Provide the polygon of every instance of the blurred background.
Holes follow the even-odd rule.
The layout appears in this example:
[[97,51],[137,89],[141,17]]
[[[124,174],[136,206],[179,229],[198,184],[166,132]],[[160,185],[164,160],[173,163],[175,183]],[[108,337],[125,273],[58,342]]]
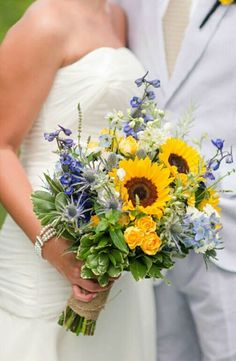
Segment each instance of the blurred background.
[[0,40],[1,42],[4,36],[4,35],[9,28],[11,26],[21,17],[25,10],[33,1],[31,0],[0,0]]
[[[33,1],[31,0],[0,0],[0,41],[1,43],[3,39],[5,34],[10,27],[21,17],[25,10]],[[0,204],[0,228],[2,224],[5,216],[5,212]]]

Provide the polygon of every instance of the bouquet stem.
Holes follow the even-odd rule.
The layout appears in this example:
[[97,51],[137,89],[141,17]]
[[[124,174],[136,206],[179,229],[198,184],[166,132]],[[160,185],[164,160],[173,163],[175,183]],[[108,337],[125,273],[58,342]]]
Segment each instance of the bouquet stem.
[[67,330],[69,330],[77,335],[81,334],[90,336],[94,335],[95,330],[96,326],[96,322],[101,311],[105,306],[110,290],[108,290],[98,294],[97,297],[88,303],[83,302],[76,299],[72,296],[69,300],[65,311],[63,311],[59,319],[58,323],[62,326]]

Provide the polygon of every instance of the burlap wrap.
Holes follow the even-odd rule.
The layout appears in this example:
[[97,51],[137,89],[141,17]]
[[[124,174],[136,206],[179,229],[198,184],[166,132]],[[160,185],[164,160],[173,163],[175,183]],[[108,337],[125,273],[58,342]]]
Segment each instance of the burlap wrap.
[[97,294],[96,298],[91,301],[88,303],[80,301],[76,299],[72,296],[69,300],[68,302],[68,306],[76,313],[80,316],[85,318],[87,320],[91,320],[95,321],[97,320],[101,310],[104,308],[109,294],[110,290],[106,290],[108,291],[101,292]]

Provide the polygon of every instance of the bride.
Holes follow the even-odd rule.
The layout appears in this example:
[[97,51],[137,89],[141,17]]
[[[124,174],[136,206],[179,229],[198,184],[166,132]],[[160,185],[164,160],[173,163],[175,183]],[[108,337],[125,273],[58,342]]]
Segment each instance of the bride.
[[[72,291],[77,299],[88,302],[102,290],[96,282],[80,279],[80,263],[72,254],[62,255],[69,245],[65,239],[50,238],[42,247],[42,259],[38,257],[34,251],[33,243],[41,231],[41,225],[33,213],[30,198],[32,190],[42,187],[41,175],[46,171],[50,171],[54,163],[53,144],[43,141],[43,133],[53,131],[59,123],[77,132],[77,104],[80,102],[84,117],[83,140],[89,136],[96,137],[100,129],[105,126],[104,117],[107,111],[115,109],[126,109],[129,100],[137,91],[133,81],[144,74],[143,68],[129,50],[124,47],[126,35],[125,29],[126,25],[124,13],[119,7],[110,5],[104,0],[36,0],[23,17],[8,33],[0,49],[0,116],[1,126],[0,149],[0,199],[9,213],[0,235],[0,349],[1,361],[12,361],[17,358],[21,361],[102,361],[154,361],[154,319],[152,311],[152,293],[148,281],[137,284],[126,274],[113,285],[110,299],[105,309],[100,316],[95,337],[77,337],[58,326],[56,321]],[[17,155],[20,148],[20,160]]]

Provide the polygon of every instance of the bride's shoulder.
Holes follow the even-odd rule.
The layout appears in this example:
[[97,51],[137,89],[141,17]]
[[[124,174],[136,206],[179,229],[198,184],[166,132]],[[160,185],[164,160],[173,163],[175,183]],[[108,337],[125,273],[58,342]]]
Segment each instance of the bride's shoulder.
[[63,20],[63,9],[59,6],[55,5],[55,2],[50,0],[38,0],[33,3],[25,12],[22,17],[8,32],[6,37],[20,37],[23,39],[25,37],[29,38],[29,36],[37,41],[37,39],[42,39],[42,40],[46,38],[50,40],[62,40],[66,36],[67,28],[65,23]]
[[17,66],[14,62],[14,59],[24,59],[25,66],[28,64],[29,71],[36,68],[40,69],[46,64],[47,68],[52,67],[53,71],[59,67],[63,63],[65,56],[65,52],[68,36],[68,27],[63,20],[62,11],[58,6],[53,6],[57,1],[43,0],[38,0],[30,6],[22,17],[7,33],[0,47],[0,61],[1,65],[11,63],[13,68],[17,70]]
[[113,20],[114,25],[118,34],[122,41],[122,42],[126,42],[127,34],[127,21],[126,14],[124,10],[120,5],[113,3],[109,6],[111,6],[111,12]]

